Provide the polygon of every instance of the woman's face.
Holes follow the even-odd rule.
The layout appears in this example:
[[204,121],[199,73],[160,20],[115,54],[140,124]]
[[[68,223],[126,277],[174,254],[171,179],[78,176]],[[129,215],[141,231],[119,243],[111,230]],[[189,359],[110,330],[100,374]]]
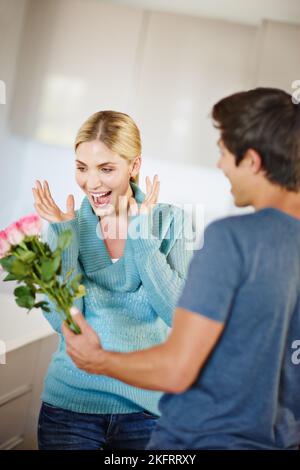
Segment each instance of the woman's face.
[[96,215],[101,216],[118,213],[119,207],[119,196],[125,196],[129,197],[133,194],[129,182],[132,168],[134,164],[130,164],[123,158],[109,149],[104,143],[98,140],[80,143],[76,151],[76,180],[78,184],[87,196],[91,204]]

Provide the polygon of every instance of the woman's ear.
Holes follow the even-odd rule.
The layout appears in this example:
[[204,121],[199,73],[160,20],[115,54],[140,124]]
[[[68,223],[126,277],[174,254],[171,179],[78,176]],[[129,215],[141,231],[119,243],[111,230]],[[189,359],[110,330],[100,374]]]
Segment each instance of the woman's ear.
[[130,174],[130,178],[131,176],[133,178],[137,176],[140,170],[141,164],[141,154],[134,159],[134,160],[131,167]]

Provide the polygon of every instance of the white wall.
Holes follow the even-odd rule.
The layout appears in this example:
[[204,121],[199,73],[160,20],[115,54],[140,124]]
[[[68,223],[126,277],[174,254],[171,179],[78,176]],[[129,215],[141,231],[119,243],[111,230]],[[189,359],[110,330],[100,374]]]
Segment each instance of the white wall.
[[268,21],[264,21],[261,28],[261,36],[260,47],[258,55],[256,82],[258,86],[270,86],[282,88],[291,93],[291,85],[294,80],[300,80],[300,26],[281,22]]
[[282,21],[300,25],[300,9],[299,0],[252,0],[248,2],[236,0],[139,0],[105,0],[111,3],[112,2],[119,5],[129,5],[145,9],[186,14],[197,17],[219,19],[244,24],[259,26],[263,19],[269,19],[275,21]]
[[[0,0],[0,78],[7,82],[7,105],[0,105],[0,152],[2,168],[0,175],[0,212],[1,228],[20,216],[33,210],[31,189],[35,179],[48,179],[58,204],[64,206],[67,194],[74,193],[78,207],[82,197],[74,181],[74,156],[72,144],[77,128],[88,115],[99,109],[110,108],[131,113],[141,129],[143,142],[142,189],[145,175],[159,173],[161,181],[161,202],[205,204],[206,222],[234,211],[228,182],[214,166],[217,159],[216,134],[208,115],[211,107],[216,100],[231,92],[271,82],[272,77],[278,77],[277,86],[287,87],[286,77],[296,74],[295,51],[291,56],[290,47],[299,34],[299,26],[284,25],[279,32],[277,23],[266,22],[261,27],[161,12],[155,12],[104,3],[99,0],[54,0],[42,3],[38,0]],[[283,49],[271,47],[274,31]],[[285,60],[283,73],[279,73],[281,60]]]
[[72,146],[77,129],[87,116],[99,109],[118,109],[133,115],[142,130],[144,154],[147,158],[193,163],[210,166],[214,166],[215,137],[209,117],[212,104],[221,97],[237,90],[251,87],[254,83],[254,67],[257,27],[175,14],[151,12],[90,0],[53,0],[44,4],[36,0],[30,0],[20,56],[17,82],[12,111],[12,125],[15,133],[40,142],[63,146]]
[[174,14],[153,12],[149,15],[141,62],[136,105],[137,115],[144,138],[144,153],[150,157],[155,156],[161,160],[168,160],[170,166],[175,161],[213,167],[217,159],[216,145],[217,135],[213,128],[210,117],[212,105],[222,97],[239,90],[253,87],[254,81],[257,27]]
[[118,108],[128,112],[134,91],[134,86],[137,50],[144,11],[109,4],[96,0],[52,0],[48,3],[37,0],[30,0],[25,25],[18,67],[18,79],[12,109],[12,125],[15,132],[32,140],[63,146],[72,146],[78,128],[87,117],[98,109],[113,109]]
[[18,217],[22,195],[19,188],[22,180],[22,173],[27,164],[24,158],[24,152],[26,148],[26,142],[21,138],[11,132],[9,118],[9,113],[14,91],[22,32],[25,19],[26,9],[28,5],[27,0],[0,0],[0,80],[4,80],[6,87],[6,104],[0,104],[0,162],[1,166],[0,175],[0,229],[13,218]]

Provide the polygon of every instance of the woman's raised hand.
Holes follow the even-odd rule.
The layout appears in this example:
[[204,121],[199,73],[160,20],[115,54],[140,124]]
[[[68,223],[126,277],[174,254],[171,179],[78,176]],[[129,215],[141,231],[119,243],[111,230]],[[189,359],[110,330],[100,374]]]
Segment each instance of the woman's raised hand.
[[68,195],[66,204],[67,210],[65,213],[61,211],[54,201],[51,195],[48,183],[47,181],[44,181],[44,185],[41,184],[39,180],[36,181],[36,186],[32,189],[35,202],[34,206],[39,215],[44,219],[49,222],[60,222],[72,220],[76,217],[75,212],[75,207],[74,198],[72,194]]
[[155,175],[153,179],[153,184],[148,176],[146,178],[146,196],[139,209],[137,204],[134,198],[132,196],[129,200],[129,214],[133,216],[140,214],[149,214],[156,203],[158,199],[160,184],[158,179],[158,175]]

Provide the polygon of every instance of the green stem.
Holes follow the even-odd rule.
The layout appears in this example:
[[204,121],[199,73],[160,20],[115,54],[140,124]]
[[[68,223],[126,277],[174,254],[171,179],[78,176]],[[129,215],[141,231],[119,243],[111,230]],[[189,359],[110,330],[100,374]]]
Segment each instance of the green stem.
[[[57,312],[62,320],[67,322],[70,327],[76,334],[80,334],[82,332],[78,326],[74,321],[69,311],[69,306],[65,302],[65,301],[61,295],[62,294],[58,292],[59,286],[56,291],[50,288],[45,286],[42,281],[38,278],[33,271],[33,277],[37,285],[39,285],[41,289],[50,299],[54,301],[57,307]],[[64,316],[59,313],[63,311]]]
[[34,238],[33,239],[33,243],[38,249],[42,255],[42,256],[46,257],[46,256],[40,243],[38,239]]

